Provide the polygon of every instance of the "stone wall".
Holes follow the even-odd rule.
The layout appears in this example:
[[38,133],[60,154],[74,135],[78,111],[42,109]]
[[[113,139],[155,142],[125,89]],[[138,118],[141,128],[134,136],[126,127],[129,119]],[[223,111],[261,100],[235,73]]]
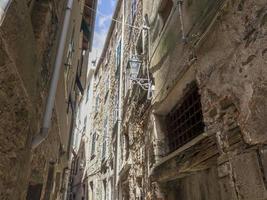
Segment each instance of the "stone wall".
[[[92,119],[92,124],[90,132],[88,135],[90,135],[88,142],[89,142],[89,153],[88,157],[90,158],[87,163],[88,185],[93,184],[94,189],[93,194],[89,186],[89,199],[95,199],[99,200],[104,198],[105,193],[103,183],[103,181],[106,181],[106,192],[107,198],[113,197],[114,193],[113,181],[114,181],[115,156],[116,134],[116,123],[115,116],[118,108],[116,102],[118,91],[118,77],[116,73],[116,49],[120,39],[121,39],[121,23],[113,23],[111,26],[109,38],[106,42],[105,50],[103,52],[101,56],[101,61],[99,62],[94,75],[94,87],[93,98],[92,107],[93,113],[91,117]],[[93,139],[93,133],[96,133],[95,150],[95,156],[91,159],[92,153],[91,151]],[[117,7],[117,14],[113,16],[121,21],[121,7]],[[104,136],[104,123],[107,118],[107,132]],[[102,157],[104,144],[106,147],[106,155]],[[98,105],[96,109],[96,99],[98,96]]]
[[[123,88],[123,105],[122,134],[120,140],[120,153],[118,191],[120,198],[133,199],[141,198],[150,199],[167,199],[172,200],[180,198],[194,200],[202,199],[235,200],[241,199],[254,200],[261,200],[266,199],[266,137],[264,133],[266,129],[265,117],[266,111],[266,68],[266,19],[267,13],[265,1],[240,0],[236,1],[187,0],[182,3],[182,13],[179,13],[177,1],[173,1],[173,8],[164,27],[158,12],[160,8],[160,1],[138,1],[136,17],[132,25],[139,28],[142,24],[144,16],[148,15],[150,29],[143,39],[147,51],[142,55],[143,61],[141,76],[145,75],[145,65],[149,66],[151,78],[155,87],[151,101],[146,99],[146,93],[137,86]],[[121,27],[111,26],[110,33],[105,49],[96,73],[95,97],[99,94],[100,99],[98,112],[94,119],[94,129],[99,135],[97,142],[98,154],[97,167],[102,168],[103,172],[89,179],[95,182],[107,178],[105,170],[113,164],[101,163],[101,152],[103,137],[103,122],[106,114],[109,114],[109,135],[113,140],[113,149],[116,149],[116,137],[117,131],[111,125],[115,118],[111,114],[116,107],[114,99],[118,86],[115,74],[115,50],[118,39],[121,35]],[[168,144],[166,116],[185,94],[188,87],[192,82],[196,82],[201,99],[201,105],[205,127],[204,132],[170,154]],[[140,30],[129,26],[128,16],[131,6],[129,1],[126,5],[126,22],[123,62],[123,83],[127,83],[126,69],[130,56],[135,53],[136,43]],[[110,88],[107,99],[105,95],[105,74],[106,70],[110,70]],[[100,183],[96,193],[98,200],[104,191]],[[183,15],[184,30],[181,26],[180,14]],[[182,38],[182,30],[187,38]]]
[[[181,28],[178,16],[175,11],[169,20],[168,25],[160,39],[154,41],[158,44],[153,55],[151,68],[155,82],[156,89],[153,103],[155,115],[160,117],[166,115],[184,94],[184,90],[190,82],[197,80],[200,90],[205,126],[205,138],[175,156],[167,161],[165,152],[160,149],[166,133],[160,133],[164,138],[158,137],[159,131],[152,131],[154,141],[151,145],[153,149],[150,157],[156,156],[151,161],[153,175],[152,181],[160,183],[157,189],[152,192],[154,194],[160,191],[156,198],[173,199],[171,192],[177,190],[171,187],[173,179],[177,179],[175,183],[179,185],[179,193],[176,197],[182,195],[181,198],[196,199],[211,199],[210,194],[204,188],[200,190],[200,195],[192,196],[192,190],[186,191],[187,181],[191,180],[200,187],[210,181],[213,186],[213,199],[266,199],[265,179],[262,149],[266,142],[264,121],[265,103],[261,99],[265,97],[264,89],[266,81],[264,77],[265,71],[264,66],[265,62],[266,30],[266,9],[264,1],[221,1],[213,4],[207,1],[206,6],[211,8],[209,13],[215,17],[211,19],[204,14],[194,10],[193,8],[201,8],[201,2],[185,1],[183,5],[183,10],[187,43],[183,44],[181,37]],[[199,176],[207,170],[216,169],[212,166],[218,166],[213,174],[215,178],[210,180],[208,175],[204,176],[198,184],[192,176]],[[203,24],[208,27],[208,32],[202,32]],[[220,10],[217,15],[213,11],[216,7]],[[192,23],[197,18],[200,25]],[[192,34],[198,30],[200,35]],[[156,164],[164,160],[165,164]],[[198,189],[193,189],[198,195]],[[159,124],[165,123],[159,120]],[[219,181],[219,185],[214,184]]]
[[[28,187],[32,189],[36,186],[41,186],[40,194],[42,199],[50,198],[54,200],[59,193],[59,189],[64,192],[63,170],[68,165],[68,156],[63,150],[62,145],[60,131],[58,124],[58,113],[53,113],[53,122],[47,140],[38,147],[35,151],[31,151],[31,142],[34,135],[39,133],[42,118],[54,61],[64,14],[65,0],[56,1],[36,1],[28,5],[26,0],[13,0],[7,12],[6,16],[0,28],[0,37],[1,45],[0,49],[1,65],[1,90],[0,132],[1,141],[0,146],[0,199],[6,200],[29,199],[33,198],[32,194],[27,194]],[[53,183],[56,190],[51,195]],[[80,31],[80,26],[76,29]],[[61,114],[66,115],[65,111]],[[61,99],[63,103],[65,99]]]

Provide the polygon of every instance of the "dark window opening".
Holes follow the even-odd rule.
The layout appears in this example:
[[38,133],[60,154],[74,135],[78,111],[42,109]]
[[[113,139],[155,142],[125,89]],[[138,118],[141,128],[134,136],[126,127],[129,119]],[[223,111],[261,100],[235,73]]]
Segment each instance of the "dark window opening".
[[162,28],[163,28],[172,10],[173,6],[173,1],[171,0],[162,0],[159,10],[159,14],[162,20],[163,24]]
[[131,0],[131,12],[129,18],[130,23],[132,24],[135,18],[137,9],[137,0]]
[[77,175],[78,171],[79,161],[79,157],[76,158],[75,171],[75,175]]
[[39,200],[41,198],[41,194],[43,185],[42,184],[38,184],[34,185],[30,184],[28,187],[27,195],[26,200]]
[[96,143],[95,145],[96,141],[96,132],[94,132],[92,137],[91,150],[91,160],[94,159],[95,155],[95,151],[96,145],[95,147]]
[[172,111],[168,114],[166,119],[167,123],[168,134],[167,135],[169,143],[170,153],[187,143],[193,139],[197,136],[204,132],[204,126],[200,95],[198,92],[198,88],[194,82],[187,91],[181,102],[176,105]]
[[48,174],[47,178],[45,191],[44,200],[49,200],[50,196],[51,193],[53,189],[53,185],[54,173],[55,168],[54,164],[56,164],[52,162],[50,163],[49,164]]
[[115,75],[117,79],[119,77],[121,62],[121,40],[120,40],[116,48],[115,59],[116,64],[116,68]]
[[142,55],[144,53],[143,50],[143,31],[140,31],[136,45],[136,52],[138,55]]

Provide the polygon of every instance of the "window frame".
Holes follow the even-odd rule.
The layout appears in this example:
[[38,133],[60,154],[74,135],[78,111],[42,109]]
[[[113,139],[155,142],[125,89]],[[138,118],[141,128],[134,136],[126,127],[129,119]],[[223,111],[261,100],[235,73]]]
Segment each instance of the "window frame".
[[115,75],[118,79],[120,73],[120,69],[122,62],[121,64],[121,59],[122,41],[123,40],[119,39],[116,46],[115,59]]
[[131,1],[130,16],[129,14],[130,20],[129,19],[131,25],[132,23],[133,25],[134,21],[137,11],[138,0],[131,0]]
[[97,94],[95,100],[95,105],[94,112],[95,110],[95,115],[98,113],[99,109],[99,101],[100,99],[99,94]]
[[91,156],[90,160],[93,160],[95,156],[96,146],[96,131],[94,131],[92,135],[91,146]]
[[103,134],[103,138],[102,149],[102,160],[105,160],[106,159],[107,149],[107,145],[108,129],[108,116],[106,116],[103,123],[103,132],[104,130]]
[[199,89],[194,81],[186,89],[183,96],[167,115],[165,120],[166,126],[166,136],[168,143],[169,153],[171,153],[182,147],[197,137],[205,132],[205,127],[202,107],[201,100],[201,96],[199,93]]
[[105,90],[104,95],[105,93],[105,99],[106,101],[110,88],[110,79],[109,70],[107,70],[105,74]]
[[86,102],[87,103],[89,99],[90,93],[91,95],[90,87],[90,85],[91,87],[90,82],[87,87],[87,91]]

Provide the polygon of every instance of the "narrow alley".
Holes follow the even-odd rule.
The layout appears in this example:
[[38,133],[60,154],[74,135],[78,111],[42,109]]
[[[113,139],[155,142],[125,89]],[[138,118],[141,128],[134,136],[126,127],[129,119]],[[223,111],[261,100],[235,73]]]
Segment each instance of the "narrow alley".
[[0,0],[0,200],[267,200],[267,34],[267,0]]

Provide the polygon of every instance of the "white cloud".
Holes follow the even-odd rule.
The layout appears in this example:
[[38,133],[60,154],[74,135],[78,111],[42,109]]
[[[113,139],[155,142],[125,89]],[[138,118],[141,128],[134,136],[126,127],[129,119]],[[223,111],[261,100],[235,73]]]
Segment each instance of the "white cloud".
[[114,8],[116,4],[117,0],[111,0],[111,4],[112,8]]
[[97,17],[97,23],[96,21],[97,26],[95,30],[94,37],[93,45],[92,50],[89,56],[89,67],[93,66],[92,65],[92,61],[99,60],[100,57],[103,49],[107,34],[108,33],[109,25],[111,21],[113,14],[114,7],[116,6],[117,0],[98,0],[98,9],[102,10],[103,8],[107,6],[110,7],[110,11],[107,15],[103,15],[100,11]]
[[106,22],[110,21],[112,17],[112,15],[105,15],[107,16],[102,15],[100,17],[99,15],[98,26],[101,28],[107,25]]
[[92,61],[98,60],[96,61],[98,61],[102,53],[102,52],[106,38],[107,33],[108,31],[108,27],[104,27],[106,28],[101,29],[94,34],[94,41],[92,51],[89,56],[89,67],[92,66]]

